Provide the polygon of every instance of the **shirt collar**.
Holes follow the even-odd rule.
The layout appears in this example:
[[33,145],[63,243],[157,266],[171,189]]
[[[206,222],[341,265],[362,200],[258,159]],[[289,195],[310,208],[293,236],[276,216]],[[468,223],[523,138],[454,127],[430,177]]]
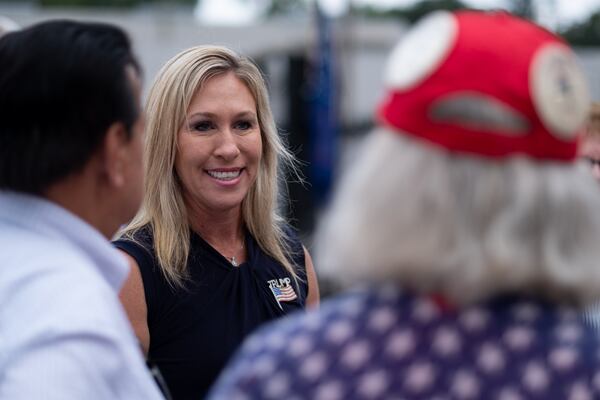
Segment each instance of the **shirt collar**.
[[57,204],[41,197],[9,191],[0,190],[0,219],[8,222],[14,225],[24,227],[52,238],[58,238],[71,243],[85,254],[90,257],[98,271],[107,282],[113,287],[115,291],[119,291],[129,272],[129,267],[126,260],[97,229],[71,212]]

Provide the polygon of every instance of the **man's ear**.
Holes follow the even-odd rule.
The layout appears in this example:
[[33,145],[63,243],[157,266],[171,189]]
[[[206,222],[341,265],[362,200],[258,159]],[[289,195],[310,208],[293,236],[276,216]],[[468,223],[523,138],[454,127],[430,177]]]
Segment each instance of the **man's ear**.
[[115,122],[109,126],[103,141],[101,159],[102,165],[102,169],[109,185],[116,187],[121,187],[125,185],[125,171],[127,152],[127,144],[129,141],[128,133],[122,122]]

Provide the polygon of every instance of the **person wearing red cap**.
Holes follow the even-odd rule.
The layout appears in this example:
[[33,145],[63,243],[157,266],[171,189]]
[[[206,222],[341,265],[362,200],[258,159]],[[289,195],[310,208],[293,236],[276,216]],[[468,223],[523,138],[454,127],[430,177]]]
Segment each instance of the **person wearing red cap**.
[[571,51],[564,41],[541,27],[508,14],[466,11],[433,13],[412,29],[392,52],[385,73],[386,96],[378,109],[378,125],[364,142],[361,155],[348,170],[316,238],[316,255],[322,276],[334,276],[346,284],[363,284],[324,303],[319,312],[280,321],[251,336],[213,390],[211,399],[249,398],[342,399],[600,399],[600,336],[583,319],[582,308],[600,297],[600,212],[600,194],[590,173],[576,161],[578,136],[584,125],[589,104],[587,85]]

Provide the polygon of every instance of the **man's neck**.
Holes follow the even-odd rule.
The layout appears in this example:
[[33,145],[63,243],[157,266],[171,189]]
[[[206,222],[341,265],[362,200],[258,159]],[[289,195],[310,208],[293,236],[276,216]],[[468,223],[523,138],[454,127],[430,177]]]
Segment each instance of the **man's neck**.
[[75,174],[64,179],[48,188],[43,195],[47,199],[55,203],[66,209],[80,218],[95,228],[104,236],[108,239],[112,237],[120,225],[114,222],[114,216],[108,211],[107,204],[102,200],[107,197],[103,192],[102,188],[98,186],[94,179],[90,179],[84,174]]

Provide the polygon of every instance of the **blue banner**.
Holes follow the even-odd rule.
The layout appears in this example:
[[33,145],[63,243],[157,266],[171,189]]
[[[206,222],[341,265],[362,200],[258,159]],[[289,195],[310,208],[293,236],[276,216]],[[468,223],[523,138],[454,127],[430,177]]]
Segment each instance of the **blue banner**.
[[309,177],[317,205],[322,205],[327,199],[333,183],[337,151],[337,143],[339,131],[339,100],[338,79],[336,71],[336,61],[331,18],[324,14],[316,1],[316,25],[318,36],[311,71],[309,86],[310,124],[310,157]]

